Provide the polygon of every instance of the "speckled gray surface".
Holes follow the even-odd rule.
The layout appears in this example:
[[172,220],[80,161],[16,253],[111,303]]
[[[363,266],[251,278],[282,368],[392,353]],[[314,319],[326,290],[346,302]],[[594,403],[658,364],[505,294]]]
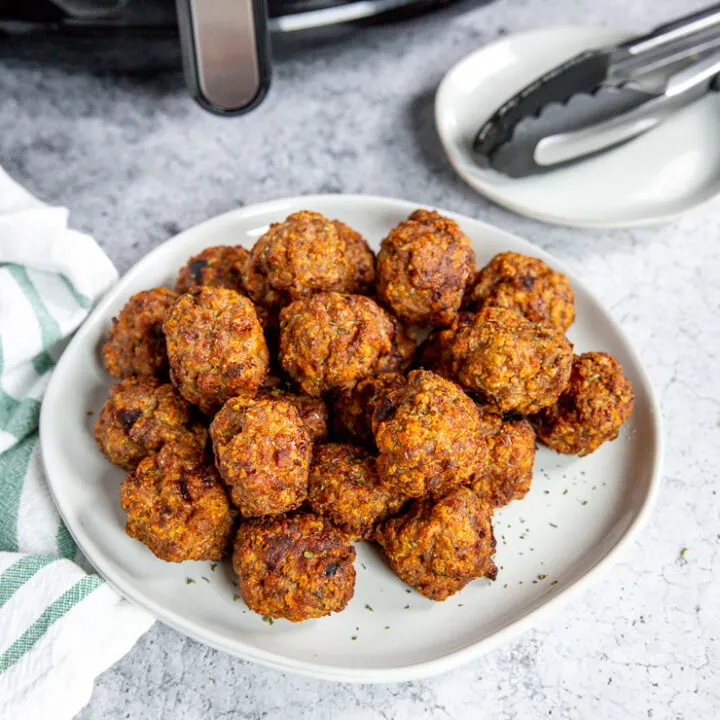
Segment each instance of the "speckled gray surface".
[[338,46],[314,49],[278,63],[272,95],[254,114],[232,121],[216,119],[198,110],[170,77],[149,82],[101,78],[11,64],[0,67],[0,163],[24,185],[48,201],[69,206],[73,224],[95,235],[122,271],[175,232],[236,206],[303,192],[359,192],[402,197],[471,214],[529,238],[567,262],[607,304],[636,343],[660,394],[667,431],[665,470],[659,502],[648,528],[604,581],[519,640],[457,671],[426,681],[386,686],[339,685],[279,674],[209,649],[157,624],[124,659],[98,679],[93,698],[79,718],[243,718],[474,719],[535,718],[720,718],[720,522],[717,490],[720,461],[720,387],[714,370],[720,350],[720,204],[701,210],[673,224],[651,229],[590,232],[542,225],[512,215],[481,200],[452,173],[440,150],[433,130],[431,99],[440,77],[455,61],[502,32],[565,22],[625,25],[642,28],[702,3],[683,0],[554,0],[502,0],[450,17],[438,15],[400,26],[369,30]]

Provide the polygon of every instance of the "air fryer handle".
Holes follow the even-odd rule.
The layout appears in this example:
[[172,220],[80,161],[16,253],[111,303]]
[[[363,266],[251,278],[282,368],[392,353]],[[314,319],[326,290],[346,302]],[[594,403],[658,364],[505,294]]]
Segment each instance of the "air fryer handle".
[[270,46],[267,25],[267,9],[265,0],[176,0],[186,82],[191,92],[200,105],[215,114],[230,116],[246,112],[261,102],[269,87],[271,74]]

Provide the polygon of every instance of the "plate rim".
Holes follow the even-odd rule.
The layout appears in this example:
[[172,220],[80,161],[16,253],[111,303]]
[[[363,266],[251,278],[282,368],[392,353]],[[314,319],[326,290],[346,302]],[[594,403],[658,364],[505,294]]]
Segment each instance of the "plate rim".
[[[147,610],[163,623],[204,644],[235,656],[277,670],[325,680],[359,683],[392,683],[418,679],[442,673],[474,660],[525,632],[551,613],[561,608],[581,591],[599,579],[614,563],[647,523],[659,491],[664,457],[664,437],[659,402],[652,382],[632,341],[606,308],[582,280],[549,253],[522,238],[481,220],[430,205],[390,197],[360,194],[317,194],[281,198],[234,209],[201,222],[164,241],[134,264],[104,296],[78,329],[60,358],[46,390],[40,413],[40,434],[41,456],[52,498],[68,530],[91,565],[122,597]],[[571,277],[574,284],[587,294],[623,343],[636,368],[648,400],[650,415],[650,435],[655,447],[647,492],[640,507],[623,534],[590,569],[540,605],[488,637],[434,659],[387,668],[344,668],[287,657],[274,652],[257,649],[240,642],[224,643],[220,632],[201,628],[181,615],[149,598],[115,573],[112,561],[106,562],[101,551],[88,553],[82,537],[68,522],[65,507],[56,492],[45,438],[53,421],[50,412],[53,398],[62,391],[61,370],[70,348],[82,344],[93,320],[102,315],[115,299],[121,287],[143,272],[168,245],[186,236],[228,223],[239,217],[246,219],[263,213],[290,210],[303,204],[322,203],[326,201],[375,204],[410,211],[419,208],[435,209],[463,223],[470,221],[477,229],[507,236],[532,246],[534,254]]]
[[448,162],[465,183],[478,193],[497,205],[505,208],[519,215],[546,223],[569,227],[600,229],[648,227],[670,223],[691,212],[720,201],[720,193],[711,196],[688,205],[683,210],[628,220],[584,220],[564,215],[549,214],[530,209],[505,197],[503,193],[496,191],[491,183],[481,180],[464,169],[454,156],[454,144],[444,129],[444,123],[441,118],[449,105],[443,98],[455,74],[466,64],[471,64],[478,57],[491,50],[519,39],[564,33],[584,33],[590,38],[593,33],[616,34],[618,42],[636,34],[626,28],[615,26],[577,25],[558,25],[522,31],[505,36],[483,46],[465,56],[455,63],[443,76],[436,90],[434,101],[434,118],[436,130]]

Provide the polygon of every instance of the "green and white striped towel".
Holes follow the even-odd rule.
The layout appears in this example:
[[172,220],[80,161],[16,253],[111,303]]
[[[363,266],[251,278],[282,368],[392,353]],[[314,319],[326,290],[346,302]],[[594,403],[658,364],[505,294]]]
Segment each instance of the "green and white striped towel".
[[45,717],[61,720],[73,717],[89,700],[96,677],[125,654],[153,622],[149,615],[118,597],[97,574],[87,573],[80,565],[88,567],[53,505],[42,468],[38,434],[40,403],[55,363],[70,336],[84,320],[92,306],[117,279],[115,267],[91,237],[67,228],[67,209],[46,206],[23,190],[0,169],[0,719],[9,720]]

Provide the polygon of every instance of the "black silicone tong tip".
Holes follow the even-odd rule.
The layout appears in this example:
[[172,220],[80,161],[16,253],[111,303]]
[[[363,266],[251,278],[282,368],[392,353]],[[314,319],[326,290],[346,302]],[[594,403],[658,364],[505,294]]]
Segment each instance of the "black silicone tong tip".
[[500,107],[496,112],[479,130],[472,146],[479,166],[488,168],[492,166],[493,155],[499,148],[511,139],[516,126],[523,119],[539,114],[543,108],[552,103],[565,103],[573,96],[580,93],[593,94],[606,78],[608,73],[610,57],[606,50],[593,50],[578,55],[537,79]]

